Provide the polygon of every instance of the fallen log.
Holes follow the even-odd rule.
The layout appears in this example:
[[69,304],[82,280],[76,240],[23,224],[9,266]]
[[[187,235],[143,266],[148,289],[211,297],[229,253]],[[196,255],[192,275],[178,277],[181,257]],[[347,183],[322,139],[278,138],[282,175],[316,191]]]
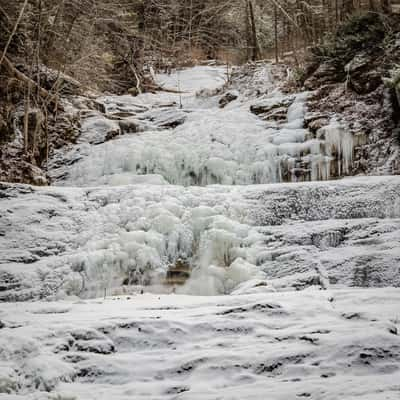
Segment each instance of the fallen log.
[[10,76],[22,82],[27,85],[31,89],[35,89],[43,99],[45,102],[45,104],[49,104],[57,107],[58,101],[58,96],[49,92],[45,89],[37,84],[36,82],[26,75],[17,69],[9,59],[7,56],[4,56],[2,65],[7,71]]
[[168,93],[179,94],[184,94],[189,92],[187,92],[176,89],[167,88],[160,85],[154,84],[147,84],[146,87],[147,89],[157,91],[163,91]]

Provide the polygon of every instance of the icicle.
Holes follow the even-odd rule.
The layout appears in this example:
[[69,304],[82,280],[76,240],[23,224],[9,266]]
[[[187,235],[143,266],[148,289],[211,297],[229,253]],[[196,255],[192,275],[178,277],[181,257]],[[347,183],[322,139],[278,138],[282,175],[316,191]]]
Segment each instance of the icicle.
[[320,129],[317,136],[321,137],[322,136],[325,142],[325,147],[326,155],[333,160],[336,159],[337,165],[337,175],[341,176],[344,174],[349,173],[353,157],[353,148],[354,146],[352,134],[341,124],[337,120],[333,119],[329,125]]

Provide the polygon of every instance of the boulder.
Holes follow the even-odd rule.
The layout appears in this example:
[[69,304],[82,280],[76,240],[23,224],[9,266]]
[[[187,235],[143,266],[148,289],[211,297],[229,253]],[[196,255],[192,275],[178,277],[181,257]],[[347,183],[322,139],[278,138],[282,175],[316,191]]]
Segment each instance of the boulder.
[[239,98],[239,93],[236,91],[230,91],[223,95],[219,102],[220,108],[223,108],[230,103],[234,101]]
[[288,108],[292,105],[295,99],[292,95],[289,97],[284,97],[279,101],[267,99],[255,104],[250,107],[250,111],[264,120],[273,121],[287,121],[287,116]]
[[340,73],[334,65],[328,62],[326,62],[319,65],[315,72],[304,82],[305,89],[309,90],[313,90],[317,89],[321,86],[326,85],[340,81],[343,79],[344,73]]
[[114,121],[110,120],[103,116],[100,114],[87,119],[82,123],[82,133],[80,139],[87,142],[91,144],[100,144],[110,140],[121,134],[121,128],[118,121]]
[[173,129],[185,123],[187,118],[187,114],[185,111],[177,109],[171,109],[159,108],[150,112],[142,119],[145,120],[147,119],[159,128],[164,129]]
[[59,87],[59,93],[63,95],[76,95],[82,93],[82,85],[77,80],[66,74],[48,67],[41,65],[35,73],[40,78],[41,86],[50,91],[55,87]]
[[366,52],[363,52],[356,55],[344,68],[348,81],[349,87],[357,93],[362,94],[370,93],[379,87],[382,83],[382,78],[375,61],[374,57]]
[[328,125],[330,120],[329,116],[326,114],[317,112],[313,112],[311,113],[307,113],[304,119],[305,128],[307,128],[315,135],[318,130],[324,126]]
[[62,147],[71,143],[76,143],[81,132],[80,127],[81,129],[81,117],[80,113],[70,112],[58,114],[56,119],[53,123],[49,125],[49,135],[51,143],[53,148],[57,149]]
[[70,100],[73,106],[79,110],[84,111],[97,111],[103,114],[107,114],[106,105],[100,101],[84,96],[75,96],[70,99]]
[[125,119],[120,121],[119,120],[119,124],[121,131],[122,134],[131,133],[136,133],[140,131],[140,125],[138,121],[134,119]]

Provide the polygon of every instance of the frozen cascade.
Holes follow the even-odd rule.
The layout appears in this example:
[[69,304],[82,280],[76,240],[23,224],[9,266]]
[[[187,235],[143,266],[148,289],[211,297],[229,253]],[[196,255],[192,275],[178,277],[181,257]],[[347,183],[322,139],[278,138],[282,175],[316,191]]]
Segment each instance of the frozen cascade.
[[68,296],[93,297],[128,292],[137,286],[152,285],[147,289],[159,292],[172,289],[163,285],[170,267],[188,266],[193,273],[185,285],[175,289],[177,293],[208,295],[286,288],[299,280],[299,287],[318,281],[322,266],[336,282],[352,286],[363,280],[381,285],[400,285],[397,265],[400,233],[400,181],[398,177],[366,177],[324,182],[270,185],[189,187],[166,185],[132,185],[108,188],[34,188],[4,185],[0,187],[3,230],[0,236],[0,275],[3,282],[0,299],[38,299],[50,296],[61,298]]
[[[268,71],[264,72],[266,81],[270,83],[264,95],[254,98],[244,90],[236,100],[221,110],[218,106],[219,95],[209,96],[216,91],[214,81],[217,69],[198,69],[191,72],[199,75],[199,84],[206,85],[208,80],[202,75],[211,74],[209,85],[214,89],[196,96],[189,90],[199,89],[188,75],[181,74],[181,85],[190,91],[183,96],[184,110],[177,109],[178,99],[173,94],[143,95],[137,98],[121,97],[107,97],[100,100],[105,104],[110,116],[135,113],[141,121],[149,120],[144,130],[96,145],[81,144],[85,156],[70,165],[64,174],[52,174],[57,177],[56,184],[66,186],[118,185],[143,183],[170,184],[188,186],[205,186],[214,184],[233,185],[243,185],[312,180],[324,180],[349,172],[351,164],[352,144],[351,135],[334,119],[329,126],[320,129],[316,135],[304,128],[305,103],[308,93],[287,96],[272,86]],[[259,105],[274,110],[279,108],[281,104],[287,104],[285,121],[263,120],[249,111],[252,106]],[[174,129],[160,129],[154,124],[163,113],[173,114],[173,107],[186,121]],[[93,121],[93,137],[100,124]],[[168,76],[169,84],[173,85],[173,78]],[[89,135],[86,127],[85,136]]]
[[[23,286],[27,293],[34,286],[40,287],[40,297],[56,291],[59,296],[74,295],[93,297],[131,285],[158,285],[164,282],[168,269],[177,265],[186,266],[192,270],[192,277],[177,291],[193,294],[223,294],[232,292],[245,281],[265,279],[267,266],[278,259],[285,263],[291,256],[276,253],[269,245],[270,240],[280,249],[280,239],[257,226],[260,203],[251,201],[253,184],[323,180],[350,172],[353,147],[351,136],[336,119],[314,134],[304,127],[307,93],[288,96],[276,88],[268,66],[257,72],[257,88],[264,86],[264,94],[256,93],[252,84],[240,86],[237,91],[238,98],[222,108],[218,107],[222,91],[217,91],[224,83],[225,67],[197,67],[179,72],[183,109],[178,109],[179,99],[177,94],[166,93],[132,96],[108,96],[101,99],[107,114],[91,112],[79,142],[65,154],[58,154],[49,164],[57,187],[32,195],[33,203],[28,206],[25,199],[3,200],[10,209],[26,210],[25,219],[49,224],[50,232],[55,231],[53,213],[60,218],[63,230],[44,240],[40,235],[38,242],[25,246],[36,250],[32,253],[15,245],[4,268],[7,274],[26,275],[36,284],[25,282]],[[176,87],[176,74],[160,77],[167,87]],[[128,123],[135,129],[123,135],[120,128]],[[58,197],[66,197],[65,204],[55,202]],[[45,223],[42,216],[48,214],[50,219]],[[256,108],[262,111],[258,114],[250,111]],[[270,212],[263,209],[262,216]]]
[[[105,240],[90,239],[81,253],[72,256],[72,270],[77,270],[74,264],[78,263],[81,270],[85,271],[89,296],[98,295],[106,288],[117,288],[123,285],[158,285],[164,281],[166,271],[180,261],[198,269],[197,276],[207,277],[207,281],[193,278],[190,286],[180,289],[181,293],[202,294],[228,293],[230,275],[234,272],[230,268],[233,264],[247,272],[245,276],[264,276],[253,266],[248,270],[249,263],[244,260],[249,257],[248,250],[259,238],[249,225],[240,223],[222,214],[224,211],[218,206],[211,207],[201,206],[188,209],[170,200],[156,205],[147,200],[140,207],[131,205],[129,200],[123,207],[127,222],[123,229],[119,230]],[[242,256],[242,268],[237,265]]]

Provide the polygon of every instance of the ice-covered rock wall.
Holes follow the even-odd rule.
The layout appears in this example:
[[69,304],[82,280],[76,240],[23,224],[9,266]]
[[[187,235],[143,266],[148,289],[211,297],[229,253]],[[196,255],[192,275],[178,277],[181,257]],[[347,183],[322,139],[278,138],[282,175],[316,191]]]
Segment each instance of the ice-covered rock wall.
[[[61,161],[51,163],[51,172],[58,185],[71,186],[117,185],[149,182],[166,183],[187,186],[205,186],[213,184],[241,185],[318,180],[323,180],[350,174],[353,149],[352,138],[345,126],[333,118],[330,123],[313,131],[305,127],[306,102],[308,94],[286,95],[275,87],[269,69],[265,68],[256,81],[264,91],[254,93],[249,89],[249,85],[239,80],[228,104],[221,102],[225,89],[215,89],[215,73],[222,85],[223,69],[190,70],[192,75],[180,75],[180,87],[188,89],[180,98],[175,94],[145,95],[134,98],[127,96],[102,98],[98,100],[104,104],[105,114],[92,115],[84,125],[84,134],[79,145],[79,158],[73,148]],[[196,97],[194,92],[201,87],[191,81],[199,74],[199,85],[209,85],[212,90],[198,92]],[[172,75],[167,82],[172,86],[175,79]],[[264,87],[258,82],[264,78]]]
[[0,300],[25,299],[72,295],[93,297],[130,290],[131,285],[153,285],[155,291],[163,291],[161,287],[171,266],[187,263],[193,275],[179,291],[192,294],[210,295],[254,290],[258,287],[274,290],[291,287],[302,288],[311,285],[323,285],[325,280],[334,283],[361,286],[400,285],[397,266],[400,255],[400,181],[397,177],[350,179],[334,182],[247,186],[185,187],[148,185],[92,189],[68,188],[35,189],[22,186],[3,186],[0,192],[1,225],[0,236],[0,281]]

